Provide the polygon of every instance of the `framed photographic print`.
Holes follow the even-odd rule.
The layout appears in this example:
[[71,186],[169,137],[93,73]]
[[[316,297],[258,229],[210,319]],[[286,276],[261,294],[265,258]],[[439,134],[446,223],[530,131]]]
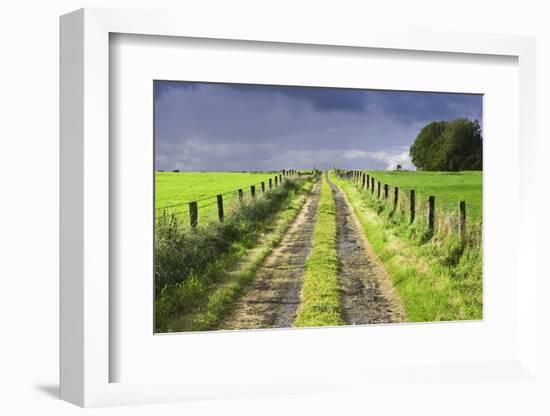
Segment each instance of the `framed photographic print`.
[[155,332],[306,327],[482,319],[482,95],[474,94],[389,91],[344,88],[215,83],[154,80],[155,198]]
[[[61,396],[81,406],[148,403],[369,388],[383,395],[388,384],[402,392],[413,383],[464,383],[476,389],[483,383],[536,381],[535,273],[531,259],[533,217],[523,215],[533,203],[526,171],[535,158],[528,145],[534,141],[534,39],[476,34],[389,33],[372,29],[352,36],[318,29],[307,33],[265,25],[234,32],[231,25],[207,27],[183,15],[86,9],[61,17],[61,245]],[[453,397],[451,388],[440,397]]]

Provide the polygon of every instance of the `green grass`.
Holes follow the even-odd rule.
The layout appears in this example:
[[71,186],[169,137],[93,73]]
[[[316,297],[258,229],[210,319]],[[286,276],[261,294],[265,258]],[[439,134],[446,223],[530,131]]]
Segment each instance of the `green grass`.
[[[171,213],[175,212],[185,214],[188,208],[187,202],[198,201],[199,223],[203,219],[211,220],[217,218],[216,195],[230,193],[224,196],[224,202],[236,201],[237,189],[243,189],[244,196],[249,197],[250,193],[250,186],[265,181],[266,190],[268,187],[268,179],[276,176],[280,172],[245,173],[235,172],[155,172],[155,206],[158,217],[164,211]],[[257,195],[261,193],[259,184],[256,188]]]
[[344,323],[341,317],[339,287],[338,272],[339,264],[336,247],[336,214],[335,201],[330,187],[324,178],[323,180],[312,242],[312,250],[306,261],[303,287],[301,295],[301,304],[294,322],[294,326],[301,327],[328,326],[342,325]]
[[[254,276],[257,269],[263,260],[282,237],[304,201],[314,182],[313,178],[285,181],[284,185],[268,193],[265,198],[245,202],[235,214],[222,224],[210,223],[195,230],[171,224],[157,223],[156,249],[156,277],[157,297],[155,303],[155,326],[157,332],[194,331],[214,329],[226,313],[246,285]],[[234,270],[234,266],[246,256],[238,269]]]
[[459,241],[455,232],[426,238],[425,227],[421,219],[409,226],[406,214],[401,217],[392,212],[391,205],[380,201],[348,180],[341,179],[332,174],[331,179],[344,190],[375,252],[382,262],[403,302],[407,320],[413,322],[482,319],[482,254],[480,240],[476,239],[468,240],[465,245]]
[[382,184],[387,184],[391,186],[397,186],[404,191],[413,189],[416,191],[418,200],[425,199],[430,195],[434,195],[436,200],[436,205],[446,211],[454,213],[457,211],[458,201],[462,200],[466,201],[467,217],[473,221],[480,221],[482,217],[482,172],[478,171],[450,172],[395,171],[364,171],[374,177],[376,181],[380,180]]

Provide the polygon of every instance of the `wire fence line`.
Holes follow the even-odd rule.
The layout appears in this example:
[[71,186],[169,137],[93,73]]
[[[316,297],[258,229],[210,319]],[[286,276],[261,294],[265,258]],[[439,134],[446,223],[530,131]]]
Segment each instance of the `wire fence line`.
[[257,198],[261,198],[266,193],[277,188],[282,185],[284,179],[302,175],[303,173],[294,169],[284,169],[278,173],[261,181],[239,188],[199,199],[184,201],[155,208],[156,221],[162,218],[172,218],[180,220],[188,216],[190,227],[196,227],[199,222],[199,209],[200,213],[201,223],[205,220],[210,221],[216,218],[220,221],[223,221],[225,217],[234,213],[239,207],[241,203]]
[[363,171],[335,169],[335,173],[338,177],[349,181],[368,197],[377,201],[393,215],[400,214],[402,219],[412,224],[420,223],[426,226],[431,235],[446,235],[456,232],[462,241],[477,244],[481,243],[481,224],[477,222],[468,223],[466,212],[466,200],[458,201],[457,211],[453,212],[437,207],[436,203],[437,199],[435,195],[426,195],[419,193],[414,189],[401,189],[397,186],[384,183],[377,179],[372,175]]

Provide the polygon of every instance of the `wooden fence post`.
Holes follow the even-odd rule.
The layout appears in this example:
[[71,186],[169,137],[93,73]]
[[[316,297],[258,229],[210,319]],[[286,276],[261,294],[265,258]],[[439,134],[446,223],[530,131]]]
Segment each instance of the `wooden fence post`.
[[362,176],[362,188],[365,188],[366,180],[366,174],[363,173]]
[[389,188],[388,184],[384,184],[384,197],[387,201],[389,192]]
[[189,202],[190,226],[194,228],[197,226],[198,222],[198,209],[197,202],[193,201],[194,202]]
[[256,194],[255,191],[255,185],[251,185],[250,188],[251,195],[252,199],[255,199]]
[[414,190],[410,190],[410,222],[411,224],[414,222],[415,218],[415,192]]
[[261,183],[261,189],[262,193],[265,193],[265,183],[263,180]]
[[279,181],[282,185],[282,176],[283,175],[279,174]]
[[433,232],[434,228],[435,212],[435,197],[433,196],[429,196],[428,199],[428,226],[429,230]]
[[398,199],[399,189],[400,188],[396,187],[394,189],[394,193],[393,210],[396,211],[397,209],[398,203]]
[[377,196],[379,200],[381,193],[381,183],[379,180],[377,183]]
[[269,181],[269,190],[273,189],[272,188],[272,178],[269,178],[268,183]]
[[466,237],[466,205],[465,201],[459,201],[459,233],[461,241],[464,242],[464,241]]
[[374,194],[375,182],[375,181],[374,177],[371,177],[371,193]]
[[240,189],[238,191],[238,197],[240,202],[244,201],[243,200],[243,191],[244,190]]
[[219,221],[223,223],[224,217],[223,198],[223,197],[220,193],[218,196],[217,194],[217,202]]
[[278,176],[275,176],[275,179],[274,183],[276,189],[278,185]]
[[366,186],[367,190],[369,189],[370,181],[370,176],[368,173],[366,176]]

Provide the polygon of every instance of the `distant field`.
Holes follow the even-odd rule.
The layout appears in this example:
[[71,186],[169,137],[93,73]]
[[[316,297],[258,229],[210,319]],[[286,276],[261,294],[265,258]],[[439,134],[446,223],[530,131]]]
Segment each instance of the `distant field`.
[[453,211],[457,210],[458,201],[462,200],[466,201],[467,211],[467,216],[473,220],[480,220],[482,216],[482,172],[478,171],[450,172],[393,171],[366,171],[370,174],[378,181],[378,180],[391,186],[397,186],[401,189],[406,190],[415,189],[419,197],[423,198],[433,194],[436,198],[436,205],[446,210]]
[[[223,198],[228,202],[236,197],[238,189],[242,189],[245,196],[250,196],[250,185],[256,184],[262,181],[266,181],[266,190],[268,186],[267,182],[270,177],[274,178],[278,172],[250,173],[216,172],[156,172],[155,179],[155,207],[157,214],[165,211],[170,213],[174,212],[182,214],[187,212],[188,207],[187,202],[198,201],[199,219],[215,217],[217,211],[216,200],[216,195],[230,193]],[[257,185],[257,193],[262,192]]]

